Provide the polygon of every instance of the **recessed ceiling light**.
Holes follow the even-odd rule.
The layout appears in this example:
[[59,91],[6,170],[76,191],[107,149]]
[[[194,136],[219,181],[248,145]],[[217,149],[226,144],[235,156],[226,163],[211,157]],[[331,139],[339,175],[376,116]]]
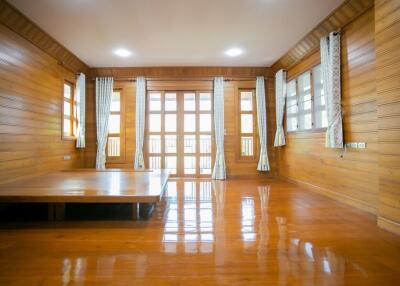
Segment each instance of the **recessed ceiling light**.
[[114,54],[120,57],[129,57],[132,53],[128,50],[121,48],[117,49],[114,52]]
[[225,50],[225,54],[231,57],[236,57],[242,54],[244,52],[241,49],[237,48],[232,48],[230,49],[226,51]]

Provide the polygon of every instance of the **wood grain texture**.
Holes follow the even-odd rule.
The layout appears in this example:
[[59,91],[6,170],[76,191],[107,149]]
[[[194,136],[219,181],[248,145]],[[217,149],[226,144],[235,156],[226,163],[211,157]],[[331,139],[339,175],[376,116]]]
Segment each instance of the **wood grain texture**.
[[376,73],[378,117],[378,137],[379,159],[379,201],[378,224],[384,228],[400,234],[400,134],[400,1],[394,0],[377,0],[375,6],[375,29],[376,33],[375,37],[376,47]]
[[[376,103],[377,99],[375,81],[374,8],[371,8],[358,18],[349,24],[342,30],[341,53],[342,87],[342,105],[345,142],[367,142],[367,149],[349,149],[344,153],[340,150],[329,149],[324,147],[325,133],[312,133],[308,132],[287,134],[287,146],[280,148],[279,168],[281,176],[289,179],[305,187],[375,214],[378,206],[378,145],[377,134],[378,130],[377,109]],[[309,69],[320,62],[319,51],[316,51],[288,70],[288,79],[292,78]]]
[[28,223],[0,224],[0,285],[26,286],[41,285],[194,285],[305,285],[309,286],[336,285],[390,286],[400,284],[399,269],[400,237],[377,228],[374,216],[282,181],[260,180],[230,180],[222,182],[207,180],[185,180],[169,181],[165,199],[156,208],[151,218],[145,221],[74,221],[50,223]]
[[339,30],[344,27],[362,14],[374,5],[374,0],[346,0],[336,9],[320,23],[301,40],[292,48],[272,65],[272,69],[276,71],[282,68],[289,69],[305,57],[319,48],[320,42],[320,38],[332,31]]
[[[84,153],[75,148],[75,140],[62,140],[61,119],[63,84],[65,79],[71,82],[75,81],[75,74],[59,65],[56,60],[0,23],[0,161],[0,182],[7,180],[12,180],[22,177],[46,172],[52,170],[64,169],[83,166]],[[62,160],[65,155],[72,156],[69,161]]]

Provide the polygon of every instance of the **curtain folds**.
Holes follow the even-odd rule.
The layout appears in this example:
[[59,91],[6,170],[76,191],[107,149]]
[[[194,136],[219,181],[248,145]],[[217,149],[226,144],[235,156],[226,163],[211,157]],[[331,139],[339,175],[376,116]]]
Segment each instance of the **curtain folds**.
[[85,95],[86,89],[85,85],[86,83],[86,79],[85,74],[81,73],[77,76],[75,94],[77,105],[77,136],[76,147],[79,148],[85,148]]
[[257,169],[259,171],[269,171],[270,169],[267,151],[267,123],[266,106],[264,78],[263,76],[259,76],[256,80],[256,95],[257,115],[258,129],[259,133],[260,145],[260,155],[258,164]]
[[141,76],[136,78],[136,146],[134,162],[134,169],[143,169],[145,168],[143,151],[145,122],[145,112],[146,90],[146,82],[145,77]]
[[97,144],[96,165],[96,169],[105,169],[106,157],[106,148],[108,132],[108,126],[110,111],[111,100],[113,92],[113,77],[102,77],[100,78],[96,78],[96,118]]
[[226,179],[226,170],[224,154],[224,77],[215,77],[214,82],[214,116],[215,132],[216,154],[215,163],[212,175],[212,179],[222,180]]
[[326,102],[328,125],[326,133],[326,147],[331,148],[343,148],[342,112],[341,111],[341,97],[340,52],[340,33],[331,32],[329,36],[321,38],[320,42],[321,62],[324,91],[326,95]]
[[274,143],[274,147],[282,146],[286,145],[285,141],[285,137],[283,125],[283,119],[285,106],[286,88],[286,71],[281,69],[276,73],[275,78],[275,85],[276,107],[276,131]]

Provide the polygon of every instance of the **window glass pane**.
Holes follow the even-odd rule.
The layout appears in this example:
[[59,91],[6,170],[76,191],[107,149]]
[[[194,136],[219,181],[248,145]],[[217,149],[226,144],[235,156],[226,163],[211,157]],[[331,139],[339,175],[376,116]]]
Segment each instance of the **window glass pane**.
[[287,123],[287,130],[289,131],[293,131],[297,130],[297,117],[288,117],[286,121]]
[[150,93],[149,96],[149,110],[152,111],[160,111],[161,109],[161,93]]
[[184,173],[187,174],[195,174],[196,172],[196,157],[194,156],[184,156]]
[[244,156],[253,156],[253,137],[247,137],[243,136],[242,138],[241,136],[241,155]]
[[72,90],[70,85],[65,83],[64,84],[64,97],[70,99],[71,99],[71,94]]
[[199,122],[200,132],[211,132],[211,114],[200,114]]
[[201,156],[200,159],[199,163],[200,165],[200,174],[211,174],[211,157],[209,156]]
[[176,174],[177,160],[178,159],[174,156],[166,156],[165,159],[165,169],[167,169],[170,173],[171,174]]
[[161,167],[161,158],[157,156],[158,157],[154,157],[153,156],[149,157],[149,168],[152,169],[160,169]]
[[177,144],[176,135],[165,135],[165,152],[168,153],[176,153],[177,151]]
[[149,138],[149,144],[148,149],[149,147],[149,153],[161,153],[161,136],[159,135],[150,135]]
[[299,129],[302,130],[307,130],[312,128],[312,122],[311,113],[304,113],[299,116]]
[[176,114],[165,114],[165,132],[176,132]]
[[120,156],[120,137],[109,137],[108,139],[107,150],[108,148],[107,155],[110,157],[116,157]]
[[111,100],[111,104],[110,111],[112,112],[116,112],[120,111],[120,92],[118,91],[114,91]]
[[294,80],[290,81],[287,85],[287,96],[290,97],[295,97],[296,95],[296,82],[297,81]]
[[196,151],[196,136],[194,135],[185,135],[184,138],[184,153],[195,153]]
[[161,130],[161,115],[159,114],[150,114],[149,117],[149,131],[152,132],[160,132]]
[[165,96],[165,111],[176,111],[176,93],[166,93]]
[[314,123],[316,128],[323,128],[327,127],[327,118],[325,97],[323,88],[323,84],[321,72],[321,66],[319,65],[313,69],[313,77],[314,99],[314,112],[315,114],[314,119]]
[[241,114],[241,133],[253,133],[253,115],[251,114]]
[[209,93],[200,93],[200,110],[203,111],[211,111],[211,94]]
[[310,80],[311,80],[310,72],[307,72],[298,77],[299,93],[299,109],[300,111],[305,110],[310,110],[311,108],[311,84]]
[[184,132],[195,132],[196,130],[196,118],[195,114],[184,114]]
[[120,115],[118,114],[111,114],[109,118],[109,125],[108,132],[112,134],[119,133],[120,133]]
[[71,106],[69,102],[65,101],[64,102],[64,108],[63,112],[64,110],[64,115],[70,116],[71,114]]
[[185,93],[184,96],[184,110],[187,111],[195,111],[196,107],[195,100],[195,93]]
[[250,91],[244,91],[240,92],[240,99],[241,111],[250,111],[253,109],[253,105],[252,101],[253,93]]
[[64,119],[64,121],[62,122],[64,122],[63,126],[64,130],[63,131],[64,135],[71,135],[70,132],[71,132],[70,129],[71,128],[70,124],[70,120],[68,119]]
[[211,153],[211,135],[200,135],[200,143],[199,141],[200,147],[200,153]]

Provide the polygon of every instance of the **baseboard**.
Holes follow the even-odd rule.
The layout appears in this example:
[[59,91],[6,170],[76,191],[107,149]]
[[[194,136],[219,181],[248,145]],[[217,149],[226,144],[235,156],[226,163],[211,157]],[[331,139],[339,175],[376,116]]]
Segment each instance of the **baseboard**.
[[341,202],[367,212],[371,213],[375,215],[377,214],[377,208],[374,206],[362,201],[353,198],[331,190],[324,188],[305,182],[291,178],[281,176],[280,178],[294,184],[307,189],[308,190],[321,194]]
[[400,235],[400,224],[392,220],[379,216],[378,217],[378,226],[390,232]]

